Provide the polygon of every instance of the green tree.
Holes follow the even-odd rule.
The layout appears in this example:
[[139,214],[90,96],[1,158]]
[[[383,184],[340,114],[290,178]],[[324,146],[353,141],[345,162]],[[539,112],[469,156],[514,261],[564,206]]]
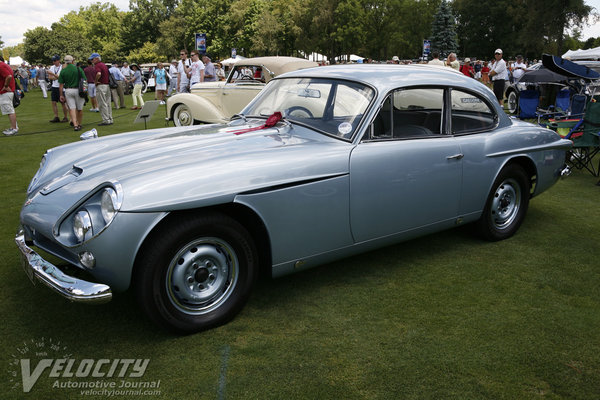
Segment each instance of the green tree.
[[444,0],[442,0],[436,13],[435,14],[433,19],[431,35],[432,49],[439,52],[441,56],[447,56],[449,53],[458,51],[456,28],[456,20],[449,4]]
[[140,48],[147,42],[156,42],[159,36],[159,32],[158,28],[161,22],[168,20],[175,11],[179,3],[179,0],[130,0],[129,5],[130,12],[126,13],[123,22],[123,50],[128,53],[129,51]]

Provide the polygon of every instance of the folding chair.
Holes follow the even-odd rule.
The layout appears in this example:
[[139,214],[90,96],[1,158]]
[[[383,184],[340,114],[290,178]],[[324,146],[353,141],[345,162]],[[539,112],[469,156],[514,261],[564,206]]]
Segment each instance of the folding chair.
[[519,119],[529,119],[537,117],[537,108],[539,104],[539,97],[540,95],[538,90],[530,89],[519,91]]
[[573,147],[568,156],[567,163],[578,169],[585,169],[590,172],[593,176],[599,176],[600,172],[600,159],[596,168],[592,159],[600,152],[600,103],[593,98],[586,106],[586,110],[583,118],[577,122],[565,137],[573,141]]
[[565,118],[569,115],[570,103],[570,90],[567,88],[555,92],[555,100],[553,105],[551,105],[546,109],[539,109],[537,115],[539,124],[542,119],[551,119],[549,118],[560,119]]

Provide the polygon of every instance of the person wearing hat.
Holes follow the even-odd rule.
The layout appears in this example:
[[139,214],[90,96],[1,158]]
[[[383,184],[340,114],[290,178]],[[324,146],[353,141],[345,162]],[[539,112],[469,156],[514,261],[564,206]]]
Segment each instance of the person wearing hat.
[[471,62],[470,58],[465,58],[464,61],[463,65],[460,67],[460,71],[465,75],[469,77],[474,77],[474,69],[472,65],[471,66]]
[[489,76],[491,77],[493,86],[493,90],[496,97],[500,105],[503,106],[504,91],[505,87],[505,83],[508,78],[508,72],[506,66],[506,62],[502,59],[503,53],[499,48],[495,50],[495,60],[490,68]]
[[525,73],[527,69],[527,65],[523,62],[523,57],[522,55],[517,55],[516,60],[516,61],[513,65],[513,71],[512,75],[515,81],[518,81],[523,75]]
[[60,101],[59,83],[58,81],[59,75],[62,69],[62,66],[60,62],[60,56],[55,54],[52,58],[53,65],[49,67],[48,74],[48,79],[52,82],[51,87],[51,93],[52,109],[54,114],[54,118],[49,121],[53,123],[64,122],[68,122],[67,114],[68,114],[66,105],[62,101],[61,103],[63,110],[64,117],[61,121],[58,115],[58,107],[57,105]]
[[204,82],[213,82],[217,81],[216,70],[214,65],[209,55],[205,53],[202,57],[202,63],[203,61],[205,67],[204,70]]
[[101,60],[99,53],[92,53],[89,58],[92,62],[96,71],[95,81],[94,82],[96,89],[96,96],[97,98],[99,111],[102,119],[102,122],[97,125],[101,126],[113,124],[111,101],[111,94],[109,84],[109,72],[107,67]]
[[73,64],[74,58],[70,55],[64,56],[65,66],[61,71],[58,79],[59,85],[60,101],[68,105],[72,123],[76,132],[82,129],[83,105],[84,107],[85,99],[79,96],[79,81],[81,77],[85,77],[83,70]]
[[[132,94],[133,104],[130,110],[136,110],[141,109],[144,105],[144,101],[142,95],[142,88],[143,86],[142,81],[142,77],[141,73],[140,68],[136,63],[132,63],[130,67],[133,72],[132,76],[129,80],[134,86]],[[138,108],[138,101],[140,106]]]

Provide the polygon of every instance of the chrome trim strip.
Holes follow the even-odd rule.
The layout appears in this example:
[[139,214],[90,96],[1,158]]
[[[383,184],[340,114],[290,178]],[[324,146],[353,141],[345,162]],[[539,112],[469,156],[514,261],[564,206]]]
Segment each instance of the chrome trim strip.
[[111,288],[107,285],[90,282],[72,277],[64,273],[59,269],[45,260],[40,256],[26,244],[24,231],[21,227],[16,234],[15,241],[21,253],[24,270],[35,285],[34,277],[41,282],[70,301],[100,304],[110,301],[112,297]]

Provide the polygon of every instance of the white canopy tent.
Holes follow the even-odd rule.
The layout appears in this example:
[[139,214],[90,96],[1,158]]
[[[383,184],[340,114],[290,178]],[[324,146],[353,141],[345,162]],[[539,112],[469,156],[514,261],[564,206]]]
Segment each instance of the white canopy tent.
[[17,57],[10,57],[9,60],[9,65],[14,66],[19,66],[25,61],[19,56],[15,56]]
[[335,61],[338,62],[359,62],[360,59],[361,61],[365,58],[354,54],[349,54],[349,60],[347,55],[340,55],[342,56],[335,57]]
[[579,60],[600,60],[600,46],[595,48],[583,50],[582,49],[574,50],[570,50],[563,54],[562,58],[568,59],[572,61]]

